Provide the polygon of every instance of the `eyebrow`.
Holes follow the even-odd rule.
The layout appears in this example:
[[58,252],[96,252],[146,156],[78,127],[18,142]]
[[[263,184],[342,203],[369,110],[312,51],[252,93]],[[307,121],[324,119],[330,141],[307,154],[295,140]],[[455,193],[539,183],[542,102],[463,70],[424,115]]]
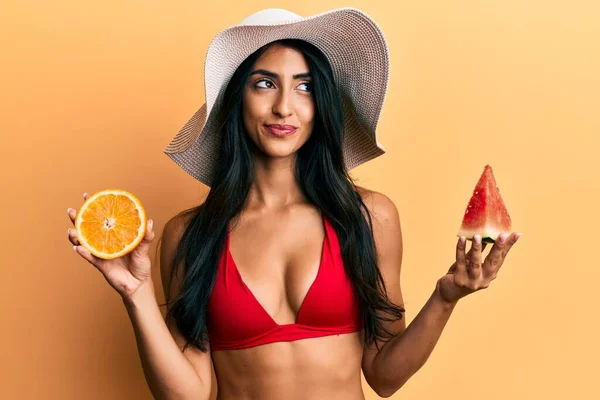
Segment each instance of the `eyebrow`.
[[[250,76],[258,74],[264,75],[270,77],[274,79],[279,79],[279,75],[276,73],[267,70],[261,69],[259,69],[252,72],[251,72]],[[308,72],[304,72],[306,73],[301,73],[293,75],[293,79],[297,79],[310,78],[313,76]]]

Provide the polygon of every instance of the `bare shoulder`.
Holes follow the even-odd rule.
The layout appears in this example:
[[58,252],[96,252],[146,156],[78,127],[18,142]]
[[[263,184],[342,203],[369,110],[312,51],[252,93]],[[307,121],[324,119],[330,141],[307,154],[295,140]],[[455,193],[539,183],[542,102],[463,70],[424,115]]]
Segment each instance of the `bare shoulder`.
[[357,187],[357,190],[371,215],[376,221],[378,225],[390,228],[397,224],[399,225],[399,214],[396,206],[392,200],[389,197],[382,193],[361,187]]
[[184,266],[182,260],[178,266],[176,276],[172,276],[174,267],[174,258],[179,244],[187,227],[195,215],[195,212],[187,211],[179,213],[173,217],[165,224],[160,242],[160,271],[163,288],[166,298],[170,295],[171,299],[179,291],[184,272]]
[[400,219],[398,209],[392,200],[384,194],[363,188],[356,187],[371,216],[373,228],[373,234],[379,262],[380,268],[383,274],[395,277],[387,280],[396,284],[395,278],[400,272],[403,250],[402,235]]
[[185,230],[191,221],[198,213],[197,207],[195,208],[186,210],[179,213],[172,217],[165,225],[164,233],[167,234],[177,236],[182,236]]

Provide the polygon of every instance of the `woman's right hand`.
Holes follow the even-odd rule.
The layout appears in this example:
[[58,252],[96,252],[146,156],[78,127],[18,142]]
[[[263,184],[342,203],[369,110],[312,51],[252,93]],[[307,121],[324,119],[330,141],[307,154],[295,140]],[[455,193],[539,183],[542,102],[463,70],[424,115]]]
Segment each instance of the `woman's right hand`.
[[[110,285],[122,296],[124,300],[130,300],[140,287],[148,284],[152,288],[151,271],[151,262],[148,255],[150,246],[155,235],[153,231],[153,220],[148,220],[147,229],[144,237],[141,243],[131,252],[122,257],[110,260],[101,259],[91,254],[85,247],[81,245],[77,237],[76,229],[72,228],[68,229],[68,239],[75,247],[75,251],[83,258],[99,270]],[[77,210],[69,208],[68,213],[70,219],[74,226]],[[88,193],[83,193],[84,201],[87,200]]]

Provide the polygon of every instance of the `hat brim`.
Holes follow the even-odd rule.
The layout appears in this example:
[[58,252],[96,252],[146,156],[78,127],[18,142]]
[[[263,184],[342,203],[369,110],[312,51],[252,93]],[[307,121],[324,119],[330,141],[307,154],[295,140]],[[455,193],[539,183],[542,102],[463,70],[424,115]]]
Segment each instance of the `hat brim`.
[[220,142],[220,133],[216,128],[216,114],[226,87],[237,67],[252,53],[266,44],[283,39],[300,39],[313,44],[323,52],[331,64],[335,80],[344,100],[345,138],[343,146],[344,156],[347,168],[351,169],[384,153],[386,149],[377,141],[376,129],[387,90],[389,74],[389,55],[385,38],[376,23],[362,11],[352,8],[342,8],[298,20],[258,25],[239,25],[225,29],[218,33],[210,44],[205,61],[205,81],[206,103],[197,111],[165,149],[165,153],[182,168],[196,179],[210,186]]

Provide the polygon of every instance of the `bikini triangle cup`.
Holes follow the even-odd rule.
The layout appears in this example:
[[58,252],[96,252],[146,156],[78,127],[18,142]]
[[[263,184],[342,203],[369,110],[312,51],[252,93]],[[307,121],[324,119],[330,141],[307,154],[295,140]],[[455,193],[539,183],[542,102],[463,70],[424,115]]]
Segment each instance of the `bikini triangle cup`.
[[335,229],[324,215],[322,218],[325,229],[325,235],[322,246],[320,263],[317,275],[303,299],[294,323],[286,324],[278,324],[267,312],[244,282],[229,249],[230,236],[228,231],[225,249],[220,259],[216,282],[209,299],[207,320],[211,351],[241,349],[279,341],[289,341],[361,331],[363,324],[358,301],[355,297],[352,284],[345,272]]
[[276,326],[292,325],[296,325],[299,323],[303,307],[310,295],[318,280],[322,270],[323,263],[329,244],[328,238],[329,234],[329,228],[328,223],[322,213],[322,222],[324,226],[325,233],[321,248],[321,253],[319,265],[316,276],[304,297],[295,319],[295,322],[290,324],[278,324],[260,303],[252,291],[247,285],[243,279],[240,273],[236,263],[231,253],[230,246],[230,232],[228,231],[226,242],[226,257],[228,257],[229,264],[239,278],[240,282],[248,292],[249,296],[256,302],[258,306],[273,322]]

